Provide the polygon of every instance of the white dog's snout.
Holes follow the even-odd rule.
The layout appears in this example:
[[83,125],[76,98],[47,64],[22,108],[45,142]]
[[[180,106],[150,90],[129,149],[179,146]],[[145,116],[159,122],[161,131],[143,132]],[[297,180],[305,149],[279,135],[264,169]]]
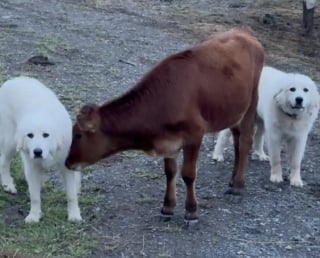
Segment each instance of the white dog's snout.
[[295,100],[298,105],[301,105],[303,101],[303,98],[301,97],[296,97],[296,99]]
[[43,155],[43,153],[42,149],[38,148],[34,149],[33,153],[35,158],[43,158],[42,153]]
[[291,103],[292,109],[303,110],[305,106],[305,102],[303,98],[304,97],[299,96],[295,97],[292,101],[292,105]]

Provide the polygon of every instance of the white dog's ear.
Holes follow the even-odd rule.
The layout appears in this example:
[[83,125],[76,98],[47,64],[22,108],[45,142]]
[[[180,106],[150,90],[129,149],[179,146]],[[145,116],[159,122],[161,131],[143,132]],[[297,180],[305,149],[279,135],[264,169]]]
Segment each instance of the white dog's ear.
[[49,152],[52,154],[50,155],[55,155],[55,153],[61,149],[64,141],[65,139],[66,138],[62,137],[53,136],[51,140],[52,147]]
[[16,151],[19,152],[23,147],[24,146],[24,142],[25,138],[23,134],[17,133],[15,137],[16,147]]
[[65,137],[61,136],[63,137],[55,137],[56,139],[55,138],[56,142],[56,149],[59,150],[61,149],[64,141],[65,141]]
[[274,95],[274,98],[277,104],[278,105],[282,105],[282,103],[285,103],[285,96],[283,88],[282,90],[281,88],[279,92]]
[[320,107],[320,96],[319,94],[315,94],[311,96],[311,102],[309,106],[307,108],[308,113],[311,114],[316,111],[317,113]]
[[49,149],[49,154],[50,152],[51,156],[55,156],[57,151],[59,151],[62,147],[63,142],[64,138],[62,139],[56,136],[52,136],[51,143],[51,147]]

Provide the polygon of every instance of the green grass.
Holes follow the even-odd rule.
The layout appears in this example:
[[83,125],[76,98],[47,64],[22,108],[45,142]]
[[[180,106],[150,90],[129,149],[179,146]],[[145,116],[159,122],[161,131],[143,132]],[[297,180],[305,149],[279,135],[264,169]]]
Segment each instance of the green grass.
[[6,73],[4,68],[2,64],[0,64],[0,85],[2,85],[9,77]]
[[50,36],[52,37],[43,38],[36,42],[36,50],[37,54],[41,54],[42,55],[47,56],[51,53],[54,53],[58,51],[63,47],[64,43],[64,41],[62,37],[58,36]]
[[253,7],[255,7],[266,8],[275,6],[278,2],[277,0],[258,0],[254,1],[251,5],[253,5]]
[[[18,193],[16,196],[5,193],[1,190],[0,193],[0,257],[14,257],[14,253],[19,257],[57,257],[61,258],[74,257],[88,257],[91,251],[98,243],[97,238],[91,234],[92,230],[90,225],[84,222],[80,223],[72,223],[67,221],[67,206],[65,192],[51,182],[46,183],[42,193],[42,206],[43,216],[40,222],[36,224],[24,224],[24,218],[28,213],[30,209],[27,185],[21,172],[21,164],[20,159],[16,158],[12,164],[12,171],[17,187]],[[94,224],[94,219],[96,218],[90,208],[96,205],[98,199],[84,189],[80,198],[80,206],[81,210],[90,209],[90,224]],[[6,256],[3,254],[11,254]]]
[[161,177],[161,174],[153,174],[147,171],[137,168],[133,171],[133,175],[140,178],[153,179],[151,180],[158,179]]

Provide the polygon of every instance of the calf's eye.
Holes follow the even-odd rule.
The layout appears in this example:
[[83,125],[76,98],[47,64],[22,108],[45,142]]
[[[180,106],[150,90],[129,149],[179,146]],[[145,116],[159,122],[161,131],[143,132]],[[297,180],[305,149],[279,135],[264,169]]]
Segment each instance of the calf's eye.
[[74,138],[78,140],[80,140],[82,136],[82,135],[78,133],[74,135]]
[[29,133],[28,132],[27,137],[32,138],[34,137],[33,133]]
[[291,92],[295,92],[296,90],[297,89],[293,87],[291,88],[290,89]]
[[43,137],[45,138],[49,137],[49,134],[47,133],[43,133]]

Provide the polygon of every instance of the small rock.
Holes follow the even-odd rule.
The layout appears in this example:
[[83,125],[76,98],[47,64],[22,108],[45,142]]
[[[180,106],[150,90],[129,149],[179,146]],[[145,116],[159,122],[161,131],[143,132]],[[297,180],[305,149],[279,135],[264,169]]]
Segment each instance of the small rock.
[[32,64],[45,66],[50,65],[55,65],[55,63],[50,61],[49,60],[47,56],[39,55],[35,55],[37,56],[34,56],[28,59],[27,62],[28,63]]
[[261,18],[261,22],[266,25],[276,25],[276,21],[274,16],[270,14],[266,14]]

